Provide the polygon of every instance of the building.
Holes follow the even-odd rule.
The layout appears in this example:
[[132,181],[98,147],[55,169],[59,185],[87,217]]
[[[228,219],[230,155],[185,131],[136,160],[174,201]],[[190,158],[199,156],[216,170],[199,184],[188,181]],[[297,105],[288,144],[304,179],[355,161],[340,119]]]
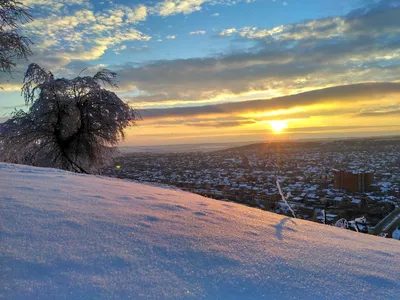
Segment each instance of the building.
[[334,187],[339,189],[343,189],[347,191],[355,193],[358,192],[364,192],[368,190],[370,185],[374,183],[374,173],[370,171],[368,172],[362,172],[352,171],[340,170],[334,169]]

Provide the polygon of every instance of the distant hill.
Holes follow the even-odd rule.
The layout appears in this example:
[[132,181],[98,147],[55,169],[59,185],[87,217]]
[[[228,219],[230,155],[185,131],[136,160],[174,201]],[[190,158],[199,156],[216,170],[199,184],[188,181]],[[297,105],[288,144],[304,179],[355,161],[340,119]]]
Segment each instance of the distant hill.
[[219,150],[214,152],[237,151],[247,151],[251,150],[258,151],[270,149],[282,149],[293,148],[301,144],[302,147],[314,147],[320,144],[320,142],[310,141],[270,141],[272,142],[259,143],[255,143],[242,146],[225,149]]
[[248,144],[248,142],[231,142],[227,143],[209,143],[187,144],[160,145],[148,146],[123,146],[118,148],[123,154],[144,152],[149,153],[171,153],[194,152],[211,152],[243,145]]
[[95,176],[80,175],[53,169],[38,168],[0,163],[0,299],[397,299],[400,294],[400,245],[398,241],[371,236],[297,219],[290,218],[237,204],[213,200],[178,190]]
[[239,151],[237,152],[246,151],[261,151],[270,149],[273,150],[279,150],[299,147],[304,148],[325,147],[329,147],[336,144],[341,145],[349,145],[359,143],[381,143],[383,141],[389,144],[400,144],[400,136],[384,136],[382,137],[370,137],[358,138],[336,139],[305,139],[282,141],[274,141],[254,143],[249,144],[241,146],[218,150],[213,152],[230,152]]

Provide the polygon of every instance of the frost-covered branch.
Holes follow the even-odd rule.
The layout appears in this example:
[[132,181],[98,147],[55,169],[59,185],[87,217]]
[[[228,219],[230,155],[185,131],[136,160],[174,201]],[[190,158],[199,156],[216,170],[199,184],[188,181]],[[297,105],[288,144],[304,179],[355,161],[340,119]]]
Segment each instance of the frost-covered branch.
[[277,186],[282,199],[284,202],[285,203],[286,203],[294,218],[296,218],[296,217],[295,213],[284,195],[279,182],[279,179],[277,179],[276,184]]
[[19,25],[28,22],[32,20],[31,16],[27,11],[27,7],[22,4],[21,2],[13,0],[0,0],[0,72],[10,72],[16,65],[16,60],[27,57],[32,54],[30,47],[32,43],[30,39],[24,36],[21,36],[18,31]]
[[107,83],[114,86],[113,81],[116,74],[107,70],[98,72],[95,76],[78,77],[73,79],[55,78],[53,74],[35,64],[31,64],[26,72],[22,91],[26,102],[32,105],[28,112],[18,111],[8,121],[1,125],[0,132],[0,155],[6,162],[22,163],[48,167],[54,167],[84,173],[94,172],[108,162],[116,152],[116,146],[124,137],[124,129],[129,126],[134,125],[139,118],[137,112],[124,102],[114,93],[103,88],[101,84]]

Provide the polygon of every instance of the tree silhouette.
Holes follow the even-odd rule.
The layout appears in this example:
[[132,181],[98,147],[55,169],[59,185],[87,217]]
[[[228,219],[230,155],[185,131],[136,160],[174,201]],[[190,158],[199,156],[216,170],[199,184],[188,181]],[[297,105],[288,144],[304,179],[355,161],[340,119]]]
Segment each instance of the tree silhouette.
[[27,58],[27,56],[31,54],[30,46],[31,42],[27,37],[21,36],[18,32],[19,25],[31,21],[31,17],[26,8],[21,2],[13,0],[0,0],[0,72],[11,72],[12,68],[16,66],[16,61],[21,58]]
[[124,136],[123,130],[134,123],[139,117],[137,113],[125,103],[114,93],[103,88],[106,84],[116,88],[115,80],[116,74],[107,70],[102,70],[93,76],[77,77],[73,79],[55,78],[53,74],[32,63],[26,72],[22,89],[26,104],[31,105],[28,112],[16,111],[10,119],[0,126],[0,157],[7,162],[29,164],[38,166],[58,168],[83,173],[93,173],[109,161],[116,151],[116,146]]

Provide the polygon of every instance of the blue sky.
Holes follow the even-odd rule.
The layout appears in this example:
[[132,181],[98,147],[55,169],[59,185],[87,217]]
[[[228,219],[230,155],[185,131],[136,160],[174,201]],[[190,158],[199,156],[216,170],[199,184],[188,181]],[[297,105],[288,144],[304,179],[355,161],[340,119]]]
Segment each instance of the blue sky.
[[73,77],[86,67],[86,74],[92,74],[104,67],[119,73],[119,89],[115,90],[119,96],[141,111],[143,118],[136,128],[129,131],[127,143],[138,144],[204,142],[269,139],[278,137],[271,124],[280,120],[286,138],[352,136],[397,133],[400,128],[397,119],[400,109],[399,95],[400,87],[400,0],[334,0],[287,0],[161,0],[147,1],[107,0],[22,0],[30,7],[34,20],[20,28],[34,43],[29,61],[21,61],[10,79],[4,73],[0,78],[3,90],[0,94],[0,118],[6,119],[13,108],[23,106],[20,90],[23,73],[30,62],[35,62],[59,76]]

